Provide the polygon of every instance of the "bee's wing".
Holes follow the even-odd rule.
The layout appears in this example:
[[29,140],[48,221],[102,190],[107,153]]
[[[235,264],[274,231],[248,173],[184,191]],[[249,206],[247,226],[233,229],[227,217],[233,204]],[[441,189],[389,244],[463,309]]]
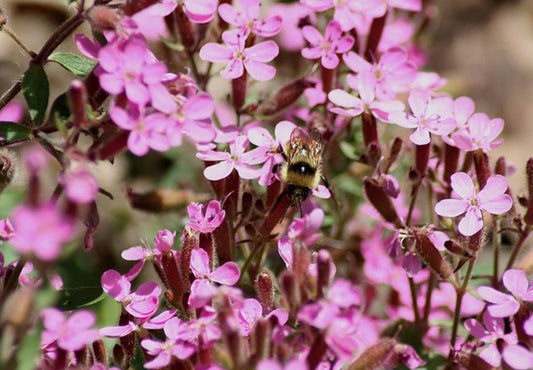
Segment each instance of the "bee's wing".
[[297,127],[293,129],[291,133],[290,140],[291,141],[299,139],[300,140],[309,141],[310,139],[309,135],[299,127]]

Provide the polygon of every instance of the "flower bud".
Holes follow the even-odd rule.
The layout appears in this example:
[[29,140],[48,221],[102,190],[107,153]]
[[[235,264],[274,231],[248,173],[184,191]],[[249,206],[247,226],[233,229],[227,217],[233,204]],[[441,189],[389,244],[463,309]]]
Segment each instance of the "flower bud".
[[415,245],[416,250],[421,259],[435,272],[443,279],[447,279],[452,273],[452,269],[449,263],[443,258],[438,250],[433,244],[427,235],[420,232],[415,231],[416,244]]
[[73,117],[73,122],[76,127],[81,128],[87,125],[87,120],[86,110],[87,104],[87,96],[85,88],[83,83],[79,80],[75,80],[71,82],[69,90],[69,99],[72,113]]
[[116,344],[113,348],[113,358],[115,362],[123,367],[124,367],[124,360],[125,358],[124,351],[121,345],[120,344]]
[[365,111],[362,115],[362,131],[363,139],[366,149],[367,154],[369,158],[370,164],[375,165],[380,160],[381,154],[381,150],[380,146],[378,133],[377,129],[376,118],[370,113]]
[[113,157],[121,152],[127,147],[127,143],[129,135],[128,131],[121,130],[120,132],[106,142],[101,145],[94,148],[89,152],[89,159],[94,160],[104,160],[109,159]]
[[400,188],[398,180],[392,175],[388,174],[384,175],[381,175],[378,181],[380,185],[389,196],[393,198],[397,198],[400,192]]
[[268,358],[271,343],[272,329],[270,322],[264,318],[260,318],[255,324],[254,330],[252,335],[252,339],[254,350],[254,357],[253,355],[254,362],[263,359]]
[[280,285],[284,298],[288,305],[290,310],[291,314],[295,314],[297,312],[300,305],[300,299],[299,288],[297,280],[295,273],[287,269],[280,277]]
[[485,235],[483,229],[481,230],[475,234],[469,237],[468,242],[468,247],[471,251],[475,252],[479,250],[484,245],[485,239]]
[[377,58],[376,54],[377,48],[381,39],[387,16],[387,11],[385,14],[378,18],[373,18],[367,40],[366,49],[364,55],[367,61],[371,62]]
[[90,9],[88,13],[87,18],[92,29],[100,32],[104,31],[115,30],[120,23],[120,17],[117,9],[112,8],[107,6],[95,6]]
[[107,351],[104,343],[102,340],[98,340],[94,342],[93,341],[92,346],[96,359],[96,361],[103,364],[107,367],[108,365]]
[[374,207],[387,222],[394,223],[397,227],[401,226],[401,223],[395,208],[391,200],[384,190],[382,186],[380,186],[376,180],[366,177],[365,177],[363,181],[364,191],[366,196],[370,202]]
[[453,254],[470,259],[473,258],[457,241],[449,239],[443,244],[447,251]]
[[165,284],[170,290],[172,294],[169,300],[174,306],[180,309],[182,308],[182,298],[185,291],[183,280],[180,275],[178,266],[178,262],[175,255],[171,250],[166,253],[162,253],[161,264],[164,276],[164,280]]
[[488,155],[480,149],[474,153],[474,163],[476,174],[477,179],[480,189],[484,188],[486,184],[488,179],[491,175],[491,171],[489,166],[489,162]]
[[233,106],[236,111],[240,111],[243,106],[245,102],[247,87],[247,73],[245,70],[242,75],[238,78],[232,79],[232,98]]
[[457,172],[459,157],[460,151],[457,147],[449,145],[450,144],[445,144],[444,155],[444,172],[443,177],[445,182],[449,184],[451,180],[450,179],[453,174]]
[[332,90],[333,86],[333,82],[335,75],[335,69],[328,69],[322,66],[321,66],[320,70],[321,74],[322,89],[326,95]]
[[426,174],[427,167],[429,160],[431,144],[426,144],[424,145],[416,145],[415,152],[415,167],[418,173],[419,179],[422,179]]
[[184,291],[186,292],[190,291],[191,281],[191,276],[192,272],[190,268],[190,262],[192,250],[199,247],[199,234],[185,229],[182,236],[182,245],[180,259],[180,273]]
[[13,153],[8,150],[4,149],[0,151],[0,193],[9,185],[12,180],[14,176],[15,170],[15,157]]
[[392,165],[398,158],[401,151],[403,144],[403,140],[398,137],[396,137],[393,142],[390,149],[389,154],[389,155],[386,160],[385,172],[387,173]]
[[526,214],[524,217],[524,221],[525,221],[527,225],[533,225],[533,158],[531,158],[527,161],[526,168],[526,178],[528,189],[528,206]]
[[257,295],[263,309],[263,314],[267,314],[274,309],[274,287],[272,277],[266,270],[257,275],[256,285],[256,289]]
[[351,364],[347,367],[347,370],[371,370],[383,368],[385,363],[392,352],[397,342],[395,339],[389,338],[384,338],[379,340],[376,344],[370,346],[358,357],[356,361]]
[[165,229],[166,230],[162,230],[158,231],[156,238],[154,240],[154,245],[159,251],[163,253],[167,252],[171,250],[173,246],[175,237],[176,236],[176,232],[170,232],[169,230]]
[[271,97],[259,106],[256,112],[259,114],[268,116],[279,113],[282,110],[288,107],[296,101],[307,88],[314,87],[315,83],[306,78],[300,78],[284,86],[276,92],[274,96]]
[[324,295],[325,290],[329,287],[331,260],[329,252],[325,249],[321,249],[318,253],[317,262],[317,283],[316,300],[321,299]]

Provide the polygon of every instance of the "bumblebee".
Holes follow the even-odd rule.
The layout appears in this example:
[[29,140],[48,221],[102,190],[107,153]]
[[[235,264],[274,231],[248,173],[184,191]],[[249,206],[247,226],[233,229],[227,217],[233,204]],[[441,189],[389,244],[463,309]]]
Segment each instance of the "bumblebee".
[[320,135],[317,131],[312,131],[309,135],[300,129],[296,128],[292,131],[290,139],[282,149],[281,153],[285,160],[281,167],[280,176],[282,181],[286,186],[285,192],[289,198],[293,206],[297,206],[301,209],[302,204],[313,190],[317,188],[321,180],[329,190],[329,184],[322,172],[323,164],[322,154],[323,148],[322,139]]

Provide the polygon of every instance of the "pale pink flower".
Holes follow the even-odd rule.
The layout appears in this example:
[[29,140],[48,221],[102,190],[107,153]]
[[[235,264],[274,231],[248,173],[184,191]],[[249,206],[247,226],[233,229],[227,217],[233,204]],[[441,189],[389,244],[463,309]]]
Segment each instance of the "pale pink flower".
[[255,299],[245,299],[242,304],[237,311],[237,320],[239,324],[240,328],[240,332],[242,336],[246,336],[250,335],[254,325],[258,319],[262,317],[262,307],[260,303]]
[[472,180],[469,175],[463,172],[459,172],[451,175],[451,186],[460,199],[448,199],[442,200],[436,204],[435,211],[438,215],[446,217],[456,217],[466,213],[465,217],[459,222],[458,228],[460,233],[466,236],[473,235],[483,228],[483,210],[495,215],[500,215],[505,213],[511,209],[513,201],[511,197],[505,193],[508,187],[506,178],[500,175],[494,175],[489,178],[484,188],[477,194]]
[[123,17],[121,24],[124,28],[129,28],[130,33],[137,32],[142,34],[147,39],[156,41],[163,37],[168,37],[168,29],[166,24],[164,18],[173,12],[177,6],[177,2],[174,0],[162,0],[132,15],[131,18],[127,17]]
[[501,355],[497,345],[497,340],[503,340],[505,344],[512,345],[517,344],[518,340],[516,332],[513,330],[509,333],[505,335],[505,325],[503,319],[498,317],[494,317],[487,311],[484,312],[482,323],[475,319],[469,319],[465,321],[464,325],[470,334],[488,345],[480,352],[479,356],[492,366],[498,368],[501,364]]
[[469,118],[467,124],[459,127],[459,130],[455,133],[451,137],[456,146],[460,149],[466,151],[473,151],[479,149],[487,152],[499,146],[503,142],[502,138],[497,139],[503,130],[504,126],[504,122],[501,118],[491,119],[485,114],[481,113],[476,113]]
[[308,366],[305,361],[301,360],[295,359],[288,361],[285,365],[281,365],[277,360],[270,359],[266,359],[259,362],[257,366],[257,370],[308,370]]
[[61,252],[61,246],[73,238],[75,230],[75,226],[72,220],[64,216],[59,208],[53,203],[49,203],[38,207],[20,206],[14,210],[11,219],[15,232],[10,241],[17,252],[24,254],[32,253],[39,259],[45,261],[52,261],[58,258]]
[[75,351],[83,349],[86,345],[90,344],[99,338],[97,329],[89,329],[96,323],[96,317],[90,310],[81,310],[74,313],[67,319],[64,313],[55,308],[45,308],[42,312],[44,328],[41,337],[41,347],[46,347],[55,342],[58,347],[66,351]]
[[221,4],[218,9],[219,14],[222,19],[228,23],[237,27],[237,32],[246,39],[250,33],[265,37],[270,37],[279,33],[282,25],[282,17],[278,15],[272,16],[264,20],[260,20],[260,0],[239,0],[241,11],[229,4]]
[[[383,30],[381,38],[378,47],[378,52],[383,53],[387,52],[391,48],[399,47],[409,42],[415,32],[415,28],[411,20],[405,17],[392,17],[388,16],[386,24]],[[421,67],[413,59],[410,54],[410,59],[414,64],[416,66]]]
[[266,41],[262,42],[245,49],[245,38],[238,34],[230,33],[224,33],[222,38],[226,45],[214,43],[207,43],[201,49],[199,54],[201,59],[216,63],[227,63],[226,68],[220,72],[221,76],[227,79],[235,79],[240,77],[245,73],[244,69],[249,73],[251,77],[259,81],[267,81],[272,79],[276,72],[275,67],[266,64],[274,59],[279,54],[279,49],[276,43],[272,41]]
[[533,368],[533,353],[523,346],[518,344],[505,347],[502,353],[502,357],[507,364],[513,368],[519,370],[527,370]]
[[323,89],[321,81],[322,80],[316,79],[312,81],[316,84],[314,87],[310,87],[304,90],[304,94],[308,101],[308,106],[311,108],[317,105],[325,103],[327,100],[327,96]]
[[448,135],[457,125],[455,119],[451,118],[453,111],[453,102],[450,98],[446,97],[432,99],[430,91],[425,90],[415,90],[410,93],[408,100],[412,114],[399,113],[393,113],[388,117],[391,122],[403,127],[416,129],[410,136],[410,140],[417,145],[425,145],[431,143],[430,134],[439,135]]
[[524,321],[523,328],[527,335],[532,336],[533,336],[533,315],[531,315],[528,319]]
[[250,161],[250,155],[246,152],[245,152],[248,146],[248,140],[246,136],[242,135],[236,138],[230,145],[230,153],[211,150],[199,153],[195,156],[204,161],[218,161],[219,163],[207,167],[203,172],[205,177],[209,180],[214,181],[222,179],[226,177],[235,169],[241,178],[248,179],[253,179],[260,176],[259,170],[251,166],[258,163]]
[[170,320],[175,317],[176,310],[168,310],[164,311],[155,317],[145,317],[141,319],[134,319],[138,322],[133,321],[129,321],[127,324],[118,326],[113,326],[101,328],[99,331],[99,335],[111,338],[118,338],[123,337],[133,332],[141,329],[141,327],[148,330],[156,330],[163,329],[166,323]]
[[212,200],[207,205],[196,203],[192,203],[186,208],[190,219],[186,226],[201,233],[210,233],[212,232],[221,225],[225,218],[225,210],[221,206],[220,202],[216,200]]
[[183,3],[185,12],[191,21],[195,23],[207,23],[211,21],[215,15],[218,4],[218,0],[184,0]]
[[524,270],[512,269],[506,271],[503,275],[502,279],[505,287],[511,294],[511,295],[503,293],[491,287],[485,286],[480,287],[476,290],[484,300],[491,303],[487,309],[492,316],[498,318],[508,317],[513,315],[518,312],[521,302],[533,302],[533,287],[529,287],[529,283]]
[[88,170],[83,167],[77,167],[76,169],[65,172],[62,176],[61,180],[65,188],[66,194],[70,201],[79,204],[87,204],[94,201],[99,189],[98,183],[92,174]]
[[409,60],[407,51],[399,47],[393,47],[385,52],[380,58],[379,62],[372,64],[354,52],[350,51],[343,56],[343,60],[350,69],[357,73],[369,72],[374,75],[376,82],[376,97],[380,100],[391,100],[395,98],[397,93],[409,91],[416,75],[416,66]]
[[283,19],[281,31],[276,38],[280,47],[283,49],[294,52],[298,52],[305,47],[305,41],[299,27],[300,20],[308,17],[313,25],[316,20],[315,13],[307,7],[297,2],[293,3],[276,3],[269,7],[269,16],[280,16]]
[[163,253],[167,252],[171,250],[173,246],[175,237],[176,236],[176,232],[172,232],[166,229],[158,231],[156,238],[154,240],[154,245],[159,252]]
[[190,268],[196,278],[191,287],[191,293],[188,302],[189,306],[193,308],[200,308],[210,301],[212,297],[216,294],[216,289],[213,283],[217,283],[230,286],[235,284],[238,280],[240,276],[239,266],[233,262],[227,262],[211,272],[209,257],[206,251],[200,248],[196,248],[191,253]]
[[376,80],[373,74],[367,71],[359,73],[356,77],[348,75],[348,83],[351,88],[358,91],[359,97],[354,96],[341,89],[332,90],[328,95],[331,102],[341,108],[335,107],[329,109],[333,112],[345,116],[354,117],[366,112],[371,114],[383,121],[389,121],[389,115],[395,112],[402,112],[404,108],[404,104],[397,100],[382,101],[376,100]]
[[343,32],[339,23],[335,21],[331,21],[327,26],[324,37],[314,26],[307,26],[303,27],[302,32],[304,37],[309,43],[309,47],[304,48],[302,51],[302,55],[307,59],[321,59],[321,63],[324,68],[331,69],[336,68],[339,62],[338,54],[344,53],[351,49],[354,43],[354,39],[351,35],[342,36],[342,32]]

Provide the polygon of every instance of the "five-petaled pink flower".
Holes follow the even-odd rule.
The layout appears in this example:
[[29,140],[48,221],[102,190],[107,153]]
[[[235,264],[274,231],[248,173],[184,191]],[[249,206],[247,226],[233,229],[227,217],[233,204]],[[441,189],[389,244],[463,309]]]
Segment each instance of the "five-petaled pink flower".
[[458,228],[460,233],[466,236],[472,236],[483,228],[483,210],[495,215],[500,215],[505,213],[511,209],[513,201],[511,197],[505,193],[508,187],[507,179],[500,175],[494,175],[489,178],[484,188],[477,194],[472,180],[469,175],[463,172],[459,172],[451,175],[451,186],[460,199],[448,199],[442,200],[436,204],[435,211],[438,215],[446,217],[455,217],[466,213],[465,217],[459,222]]
[[271,61],[278,55],[279,51],[277,44],[273,41],[264,41],[245,49],[245,38],[238,34],[225,32],[222,38],[226,45],[214,43],[207,43],[201,49],[199,54],[201,59],[216,63],[227,63],[226,68],[220,72],[221,76],[227,79],[235,79],[240,77],[245,73],[244,69],[249,73],[251,77],[259,81],[267,81],[273,78],[276,72],[275,67],[265,64]]
[[365,112],[370,113],[382,121],[388,121],[390,113],[403,111],[404,107],[403,103],[395,100],[383,101],[376,100],[376,80],[373,74],[367,71],[358,74],[356,77],[349,75],[347,79],[349,86],[359,92],[359,97],[354,96],[341,89],[332,90],[328,95],[330,101],[341,108],[336,107],[330,108],[331,111],[340,115],[355,117]]
[[45,308],[42,312],[44,328],[41,339],[41,346],[46,347],[55,342],[58,347],[66,351],[75,351],[83,349],[88,344],[90,344],[99,338],[98,330],[94,329],[89,329],[96,323],[96,317],[90,310],[81,310],[74,313],[67,319],[64,313],[55,308]]
[[253,167],[252,165],[260,163],[260,160],[256,161],[252,161],[249,152],[245,152],[248,146],[248,140],[246,136],[242,135],[237,137],[234,141],[230,143],[230,153],[211,150],[195,154],[198,158],[204,161],[218,161],[220,162],[204,169],[204,176],[209,180],[214,181],[222,179],[228,176],[235,168],[242,179],[253,179],[259,177],[260,173],[258,169]]
[[218,0],[183,0],[184,8],[186,14],[192,22],[197,23],[207,23],[211,21],[216,13],[216,9],[218,4]]
[[188,302],[189,306],[193,308],[200,308],[209,302],[216,292],[216,287],[211,283],[214,282],[225,285],[234,285],[238,280],[240,276],[240,272],[237,264],[233,262],[227,262],[211,272],[209,257],[206,251],[200,248],[196,248],[191,253],[190,267],[196,279],[191,286],[191,293]]
[[187,208],[187,210],[190,220],[187,224],[188,227],[201,233],[211,233],[218,227],[221,225],[225,218],[225,210],[221,206],[220,202],[216,200],[212,200],[206,205],[198,203],[191,203]]
[[503,138],[497,139],[504,127],[504,122],[501,118],[490,119],[485,113],[476,113],[470,117],[466,125],[460,126],[458,131],[452,135],[452,139],[458,148],[465,151],[471,151],[481,149],[487,152],[499,146],[503,142]]
[[324,68],[329,69],[335,69],[339,63],[339,59],[337,55],[344,53],[351,49],[354,43],[354,39],[351,35],[343,36],[341,26],[337,21],[331,21],[326,28],[325,35],[324,37],[314,26],[307,26],[303,27],[302,32],[304,37],[309,43],[309,47],[304,48],[302,51],[302,55],[308,59],[316,59],[321,58],[321,63]]
[[252,32],[257,35],[265,37],[270,37],[279,33],[282,25],[282,17],[278,15],[273,16],[263,20],[259,19],[260,4],[260,0],[239,0],[241,11],[238,10],[230,4],[220,4],[218,11],[220,16],[223,20],[232,25],[237,27],[237,31],[242,37],[246,38]]
[[490,303],[487,309],[490,314],[494,317],[499,318],[509,317],[517,313],[522,302],[533,302],[533,286],[529,288],[529,283],[525,273],[523,270],[515,269],[510,269],[505,272],[502,278],[504,287],[511,293],[511,295],[503,293],[491,287],[486,286],[482,286],[477,289],[477,291],[484,300]]
[[457,123],[452,117],[453,113],[453,100],[447,97],[443,97],[432,99],[430,90],[413,90],[410,94],[408,98],[409,105],[413,114],[407,114],[402,112],[392,113],[389,117],[391,122],[403,127],[416,129],[410,136],[410,140],[417,145],[425,145],[431,143],[430,134],[441,135],[447,135],[456,127]]
[[79,204],[86,204],[94,201],[99,189],[98,183],[92,174],[88,170],[83,167],[79,167],[73,170],[65,172],[62,176],[62,182],[65,187],[66,194],[70,201]]

